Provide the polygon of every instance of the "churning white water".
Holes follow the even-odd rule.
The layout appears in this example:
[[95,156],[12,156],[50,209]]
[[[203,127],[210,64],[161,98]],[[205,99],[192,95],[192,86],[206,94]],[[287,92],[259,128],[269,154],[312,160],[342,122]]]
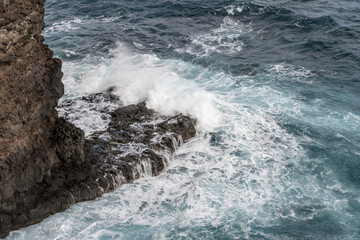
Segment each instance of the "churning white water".
[[[357,71],[356,39],[358,35],[356,21],[357,4],[353,1],[301,1],[232,1],[228,2],[220,1],[76,1],[48,0],[48,9],[53,12],[47,16],[49,23],[44,32],[51,46],[63,59],[65,94],[63,101],[74,99],[76,104],[61,109],[60,115],[66,115],[89,136],[95,131],[106,128],[110,118],[98,113],[104,108],[117,109],[117,103],[100,102],[86,103],[78,100],[84,95],[103,91],[113,86],[123,105],[146,101],[147,106],[165,115],[184,114],[197,119],[197,136],[178,148],[173,156],[167,156],[167,167],[158,177],[152,177],[148,163],[143,162],[137,171],[143,177],[133,183],[126,184],[96,200],[77,204],[65,212],[54,215],[40,223],[11,233],[9,239],[210,239],[358,239],[360,226],[359,217],[360,202],[359,191],[359,138],[360,126]],[[137,151],[135,146],[127,151]]]
[[217,108],[214,94],[206,91],[197,85],[194,81],[188,80],[176,73],[174,68],[180,64],[182,68],[187,68],[186,63],[178,61],[164,61],[151,54],[136,54],[132,52],[122,44],[118,43],[118,47],[110,53],[114,57],[110,63],[103,63],[92,70],[85,76],[80,85],[80,89],[86,93],[94,93],[104,91],[111,87],[116,87],[115,94],[117,94],[125,105],[146,101],[147,107],[151,108],[164,115],[173,115],[181,113],[197,119],[198,128],[202,130],[211,130],[220,124],[221,120],[221,113]]
[[[128,104],[146,101],[148,106],[164,114],[182,113],[198,119],[197,136],[178,149],[166,170],[159,177],[150,177],[151,173],[143,172],[143,178],[131,184],[127,184],[97,200],[77,204],[68,211],[54,215],[38,224],[12,234],[10,238],[23,239],[49,239],[166,239],[176,236],[214,238],[212,229],[229,232],[231,238],[235,239],[239,233],[244,237],[256,233],[256,226],[291,218],[311,219],[317,208],[311,206],[312,199],[320,197],[316,180],[303,174],[310,170],[301,165],[310,164],[306,159],[299,139],[285,131],[277,122],[275,116],[284,112],[298,111],[301,105],[291,93],[285,94],[268,85],[254,84],[253,77],[234,77],[221,72],[214,71],[177,60],[162,60],[150,54],[137,54],[120,44],[112,53],[113,58],[92,67],[90,71],[82,74],[81,83],[76,82],[67,74],[64,82],[68,83],[67,88],[79,85],[80,93],[95,93],[114,86],[123,103]],[[284,71],[296,71],[290,66],[275,66],[269,68],[269,75],[263,75],[263,81],[279,81]],[[298,198],[309,198],[309,210],[306,214],[294,212]],[[326,203],[326,208],[342,207],[329,195],[322,193],[321,197]],[[297,77],[304,78],[309,74],[302,69],[298,69]],[[198,228],[199,232],[187,232],[194,227]],[[86,128],[87,124],[82,124],[78,127]]]

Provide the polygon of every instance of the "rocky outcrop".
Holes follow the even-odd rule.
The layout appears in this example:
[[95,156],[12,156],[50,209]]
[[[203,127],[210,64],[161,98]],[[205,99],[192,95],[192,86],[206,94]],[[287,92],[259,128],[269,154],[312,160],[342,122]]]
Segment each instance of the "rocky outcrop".
[[[94,180],[100,182],[101,191],[107,191],[112,189],[116,186],[125,182],[130,182],[144,176],[154,176],[159,174],[169,162],[171,155],[182,143],[195,135],[194,121],[188,117],[180,115],[172,117],[165,117],[157,115],[155,112],[146,108],[145,103],[123,107],[117,109],[111,113],[111,121],[107,130],[95,133],[86,142],[85,147],[87,156],[86,158],[92,165],[96,165],[96,173],[91,175]],[[110,182],[104,178],[112,177]]]
[[[141,177],[158,175],[168,164],[172,154],[182,143],[195,135],[194,120],[182,115],[170,117],[162,116],[147,108],[144,102],[136,105],[123,106],[112,111],[108,107],[95,109],[105,118],[110,118],[107,129],[94,132],[84,141],[82,131],[61,118],[57,119],[49,142],[54,148],[60,163],[52,168],[51,174],[33,186],[34,200],[9,214],[0,214],[0,220],[14,229],[38,222],[50,215],[67,209],[74,203],[93,199],[125,183],[131,182]],[[120,104],[118,98],[110,93],[106,92],[89,96],[77,101],[67,100],[63,101],[59,108],[75,112],[87,104],[83,103],[97,104],[104,100]],[[85,151],[81,151],[83,144]]]
[[[38,222],[50,215],[67,209],[71,204],[81,201],[93,199],[113,189],[123,183],[132,181],[140,177],[157,175],[167,164],[170,156],[181,142],[195,135],[194,121],[187,117],[180,115],[173,117],[163,117],[146,108],[144,103],[119,108],[114,111],[110,109],[101,109],[104,118],[109,118],[109,124],[106,130],[95,131],[85,140],[83,131],[58,116],[56,109],[58,102],[64,91],[62,82],[61,61],[52,57],[53,53],[43,42],[44,38],[40,35],[44,25],[44,0],[0,0],[0,238],[5,236],[12,230]],[[100,98],[118,102],[117,97],[108,92],[86,97],[78,101],[94,103]],[[64,101],[63,108],[74,106],[75,101]]]

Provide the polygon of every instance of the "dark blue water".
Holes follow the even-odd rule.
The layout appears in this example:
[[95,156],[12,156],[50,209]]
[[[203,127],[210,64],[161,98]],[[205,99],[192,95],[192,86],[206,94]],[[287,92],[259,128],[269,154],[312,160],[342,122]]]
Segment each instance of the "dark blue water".
[[[114,86],[124,104],[146,101],[148,106],[164,114],[186,113],[198,120],[196,137],[177,151],[166,171],[157,177],[146,177],[132,184],[127,184],[97,200],[78,204],[66,212],[55,215],[38,224],[13,233],[7,239],[360,239],[360,2],[347,0],[335,1],[324,0],[212,1],[189,0],[169,1],[80,0],[76,1],[48,0],[46,4],[46,27],[44,31],[46,41],[63,63],[65,98],[76,98]],[[88,134],[107,123],[83,109],[85,117],[72,120]]]

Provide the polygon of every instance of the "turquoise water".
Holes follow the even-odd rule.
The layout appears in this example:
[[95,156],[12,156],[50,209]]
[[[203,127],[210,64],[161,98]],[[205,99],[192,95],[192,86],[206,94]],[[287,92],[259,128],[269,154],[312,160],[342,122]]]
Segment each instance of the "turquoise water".
[[[360,4],[356,1],[197,1],[193,0],[165,1],[80,0],[71,2],[63,0],[48,0],[46,4],[46,26],[44,30],[45,40],[63,62],[65,97],[76,99],[87,94],[102,91],[113,85],[124,104],[136,103],[145,100],[148,106],[164,114],[184,113],[197,119],[197,136],[178,149],[166,170],[157,177],[147,177],[123,186],[99,199],[74,205],[68,211],[54,215],[40,223],[12,233],[7,239],[360,239],[360,106]],[[95,124],[100,128],[107,124],[82,109],[86,117],[71,120],[90,135]]]

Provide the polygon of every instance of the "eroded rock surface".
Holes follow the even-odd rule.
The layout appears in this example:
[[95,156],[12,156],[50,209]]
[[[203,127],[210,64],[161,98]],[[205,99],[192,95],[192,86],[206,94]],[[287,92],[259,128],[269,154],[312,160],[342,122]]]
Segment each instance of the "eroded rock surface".
[[[44,38],[40,35],[44,25],[43,19],[44,13],[43,0],[0,0],[0,7],[0,236],[5,236],[9,230],[31,223],[31,214],[25,218],[17,218],[18,215],[31,209],[37,199],[39,194],[37,185],[43,182],[52,175],[53,171],[64,166],[63,162],[73,162],[78,165],[85,160],[83,153],[84,135],[78,128],[74,133],[65,128],[60,129],[63,123],[59,119],[55,108],[59,99],[63,94],[64,90],[62,82],[61,61],[52,57],[53,53],[43,42]],[[72,141],[74,137],[78,141]],[[41,218],[33,218],[37,221]]]

